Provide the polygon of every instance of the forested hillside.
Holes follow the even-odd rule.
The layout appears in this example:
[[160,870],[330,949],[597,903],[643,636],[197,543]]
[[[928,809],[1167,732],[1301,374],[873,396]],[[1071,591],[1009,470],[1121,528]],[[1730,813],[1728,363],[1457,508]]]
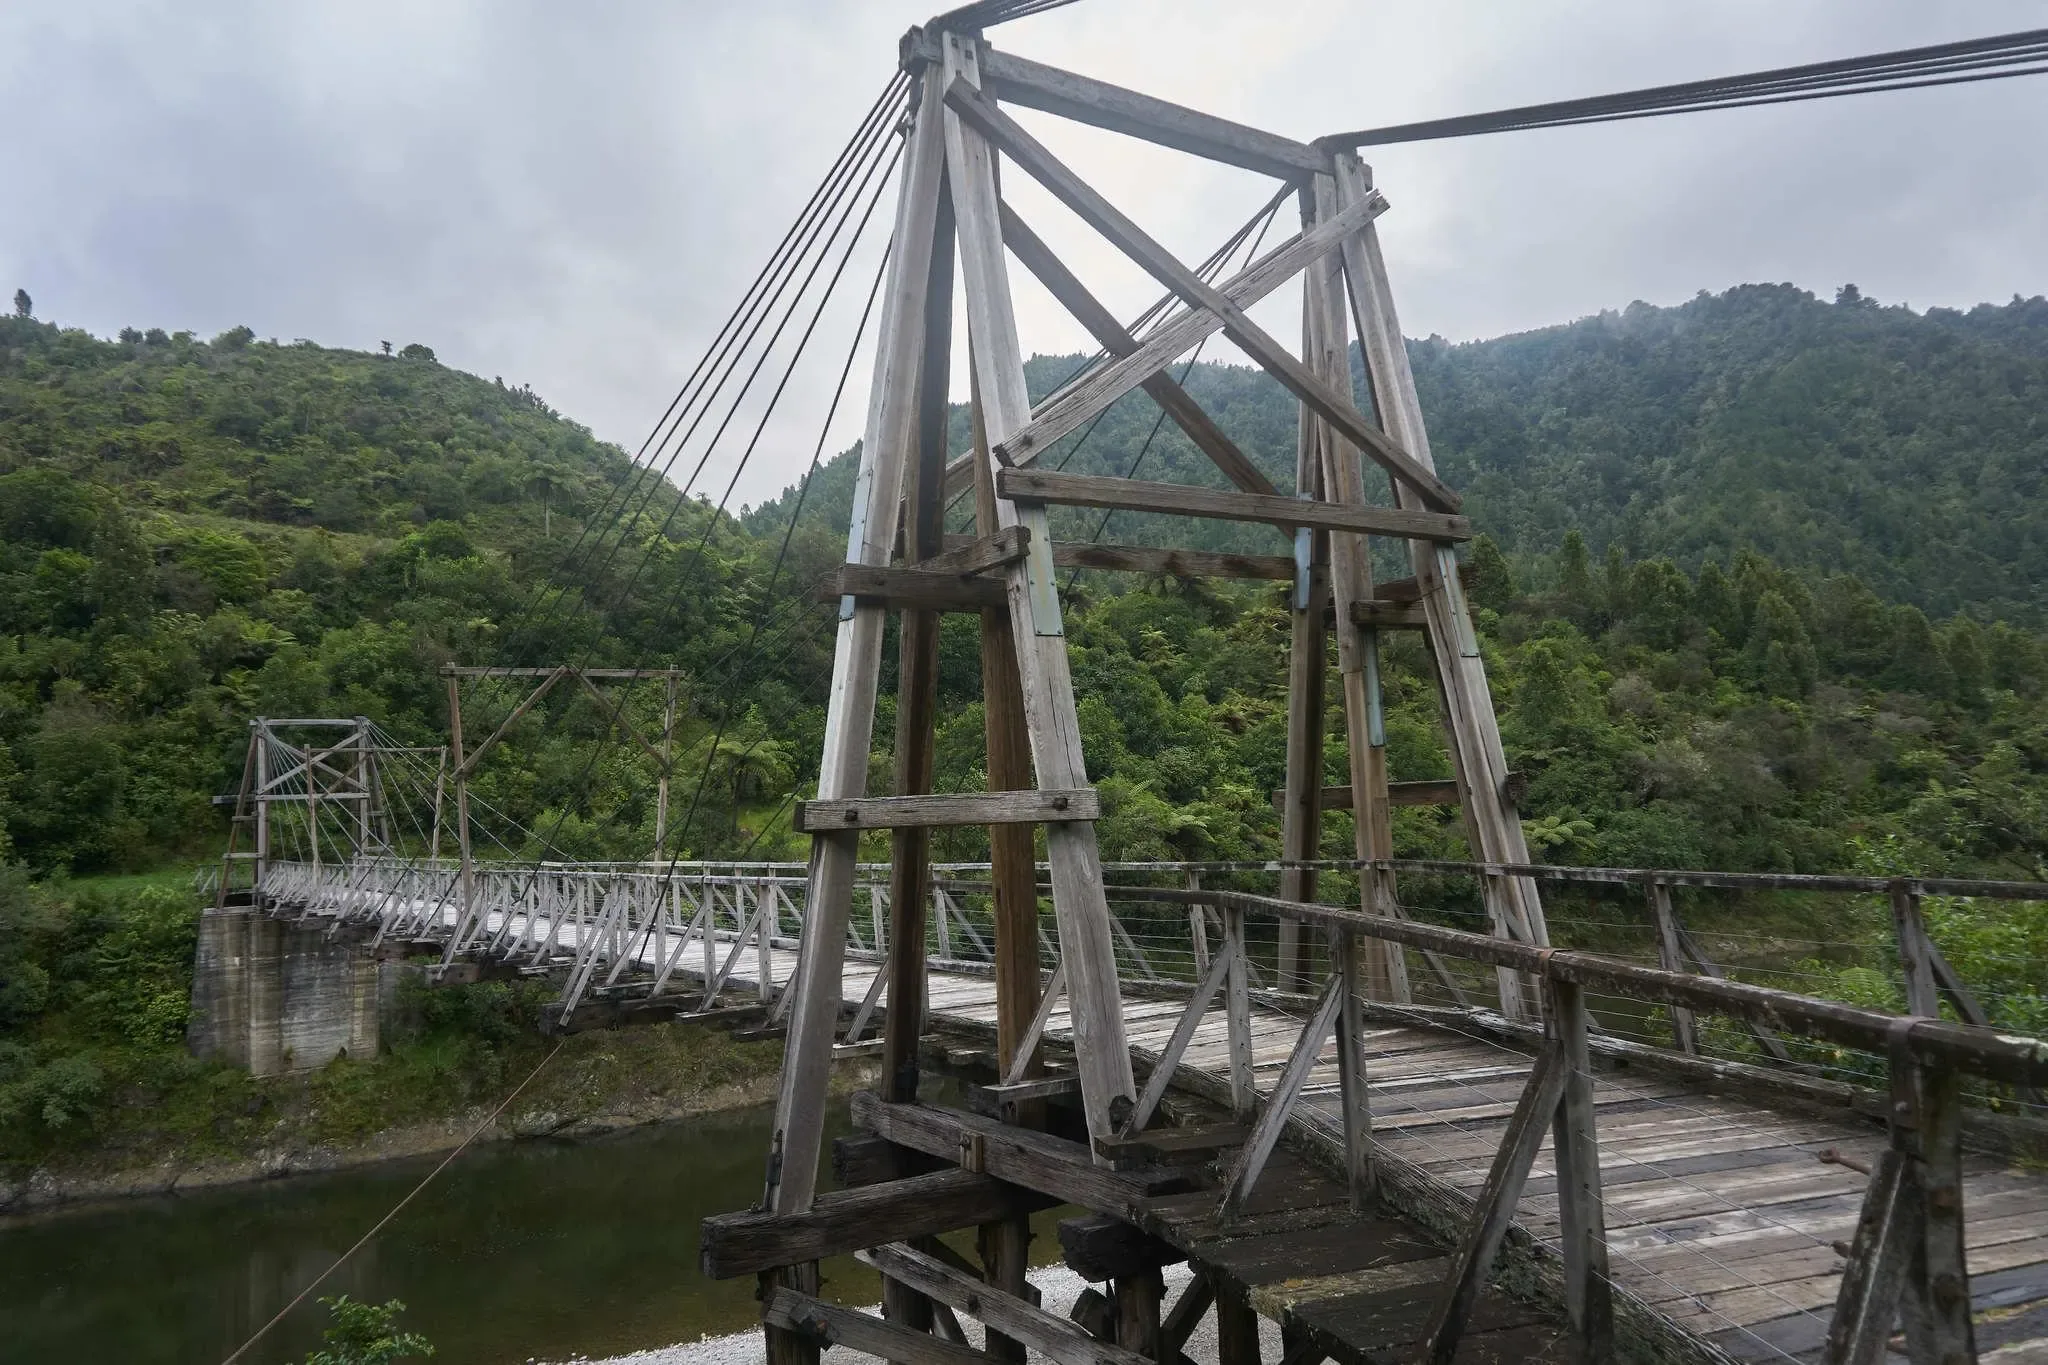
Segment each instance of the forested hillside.
[[[1851,572],[1884,596],[1942,616],[1967,607],[1984,616],[2048,624],[2048,298],[1961,311],[1880,306],[1848,286],[1834,304],[1787,285],[1749,285],[1668,309],[1641,304],[1540,331],[1455,346],[1435,337],[1409,346],[1438,464],[1477,522],[1516,559],[1554,554],[1567,530],[1579,529],[1597,556],[1616,543],[1631,557],[1670,555],[1689,571],[1751,548],[1791,568]],[[1221,485],[1213,466],[1143,395],[1134,395],[1045,458],[1076,471]],[[1292,487],[1296,422],[1291,397],[1255,370],[1197,362],[1183,383],[1280,487]],[[1218,523],[1181,524],[1119,514],[1103,539],[1267,551],[1279,543],[1265,530]],[[806,515],[843,525],[853,472],[844,456],[806,502]],[[1054,390],[1086,357],[1036,357],[1027,368],[1035,400]],[[1061,535],[1094,536],[1101,512],[1059,513]],[[755,513],[755,525],[786,515],[786,498]]]
[[[2047,589],[2048,303],[1930,314],[1748,286],[1669,310],[1640,306],[1556,329],[1474,345],[1412,344],[1441,464],[1470,494],[1512,761],[1533,775],[1527,813],[1538,844],[1556,858],[1814,869],[1843,865],[1865,843],[1898,840],[1923,865],[2033,875],[2048,844],[2048,735],[2035,622]],[[16,317],[0,322],[0,811],[12,856],[42,871],[132,868],[214,851],[251,714],[368,715],[410,744],[443,742],[445,661],[675,664],[690,671],[678,777],[679,847],[691,856],[790,853],[785,804],[806,782],[821,727],[829,622],[799,606],[842,538],[851,455],[820,472],[792,561],[770,582],[789,497],[729,521],[663,488],[595,552],[583,528],[616,508],[631,462],[522,390],[446,370],[421,346],[391,356],[258,341],[241,328],[210,341],[134,331],[110,341]],[[1280,758],[1283,618],[1273,588],[1094,579],[1072,586],[1076,671],[1117,855],[1270,853]],[[563,688],[493,755],[475,790],[511,851],[642,857],[652,846],[652,767],[603,736],[602,712]],[[1074,468],[1214,482],[1205,460],[1141,397],[1118,405],[1081,441]],[[1291,406],[1250,370],[1196,365],[1187,384],[1285,487],[1294,445]],[[947,623],[945,779],[978,782],[972,624]],[[1268,531],[1075,511],[1062,535],[1281,549]],[[1396,778],[1441,776],[1429,687],[1415,668],[1395,669]],[[1453,852],[1455,827],[1411,810],[1402,831],[1414,851]],[[489,725],[516,699],[510,686],[477,690],[471,725]],[[1080,358],[1036,357],[1033,389],[1053,389]],[[646,687],[626,703],[645,733],[660,702]],[[765,603],[772,613],[761,651],[747,645]]]
[[[261,342],[239,328],[212,340],[130,331],[111,341],[18,317],[0,319],[0,848],[44,871],[128,868],[217,851],[224,819],[209,801],[237,781],[250,715],[367,715],[412,745],[446,742],[445,662],[704,664],[731,650],[761,588],[750,577],[766,555],[728,522],[709,535],[710,511],[649,482],[625,531],[601,542],[582,538],[584,518],[625,505],[630,460],[548,409],[532,392],[448,370],[417,345],[392,356]],[[567,689],[480,775],[478,799],[572,851],[641,854],[653,821],[645,767],[612,752],[585,774],[603,719]],[[492,724],[510,703],[507,686],[476,689],[472,723]],[[730,830],[729,781],[706,792],[714,838]],[[544,598],[551,580],[572,590]]]
[[[444,742],[444,662],[671,664],[686,670],[673,849],[685,856],[801,857],[787,807],[811,782],[831,650],[831,612],[809,606],[811,584],[842,551],[851,457],[822,470],[788,563],[776,569],[790,498],[730,520],[663,487],[627,500],[631,462],[520,389],[446,370],[421,346],[390,355],[149,331],[106,340],[15,317],[0,320],[0,1164],[109,1145],[142,1158],[267,1142],[281,1105],[316,1135],[365,1131],[499,1093],[543,989],[488,984],[417,1001],[420,1023],[375,1064],[338,1063],[300,1092],[192,1061],[182,1050],[196,902],[172,877],[143,892],[66,887],[62,877],[184,865],[217,857],[251,715],[369,716],[407,744]],[[2048,593],[2043,302],[1928,316],[1753,287],[1474,346],[1412,345],[1441,461],[1485,535],[1469,547],[1481,632],[1511,764],[1528,776],[1524,825],[1539,857],[1611,864],[2048,876],[2048,649],[2036,631]],[[1283,587],[1082,576],[1067,589],[1069,643],[1105,852],[1115,858],[1272,856],[1285,741]],[[646,857],[652,850],[654,769],[616,740],[591,700],[561,687],[497,748],[474,782],[486,854]],[[1945,947],[2016,1028],[2048,1028],[2048,915],[1940,907]],[[1114,407],[1074,457],[1078,469],[1215,482],[1206,462],[1140,398]],[[940,789],[975,789],[984,762],[975,622],[951,616],[942,630]],[[1386,650],[1390,765],[1397,781],[1449,774],[1420,641],[1401,635]],[[1245,369],[1195,367],[1188,386],[1287,485],[1294,417],[1271,386]],[[1270,531],[1074,513],[1060,535],[1281,549]],[[1449,810],[1401,808],[1397,852],[1461,857],[1463,836]],[[475,688],[465,710],[472,727],[494,726],[517,698],[505,684]],[[643,734],[658,727],[660,696],[644,686],[625,703]],[[1041,356],[1029,368],[1043,394],[1079,361]],[[1344,775],[1341,715],[1332,714],[1326,778]],[[979,832],[946,831],[942,854],[979,856]],[[1329,813],[1325,847],[1350,850],[1349,812]],[[588,538],[625,500],[625,535]],[[876,744],[890,743],[893,703],[885,694]]]

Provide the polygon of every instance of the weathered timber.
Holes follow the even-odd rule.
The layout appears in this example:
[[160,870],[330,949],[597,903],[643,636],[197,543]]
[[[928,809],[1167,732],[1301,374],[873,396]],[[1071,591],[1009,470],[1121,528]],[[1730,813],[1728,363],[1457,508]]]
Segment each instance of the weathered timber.
[[1350,614],[1353,625],[1374,629],[1427,630],[1429,624],[1427,614],[1420,605],[1412,603],[1398,603],[1368,599],[1351,601]]
[[853,829],[917,827],[947,827],[1012,823],[1031,824],[1099,819],[1100,799],[1092,787],[1069,790],[968,793],[805,801],[794,806],[793,829],[804,834]]
[[861,605],[880,606],[892,610],[917,610],[935,612],[970,612],[1004,605],[1003,585],[990,580],[918,567],[912,568],[842,565],[820,580],[814,596],[819,602],[836,603],[849,596]]
[[[1223,320],[1207,309],[1189,309],[1162,322],[1144,340],[1137,352],[1099,367],[1032,415],[1027,422],[993,443],[993,452],[1012,466],[1028,465],[1046,450],[1208,336],[1223,328]],[[1305,263],[1339,247],[1344,236],[1385,209],[1384,199],[1351,206],[1337,219],[1275,248],[1221,286],[1222,294],[1239,307],[1248,307],[1267,296],[1301,270]]]
[[1614,1324],[1602,1182],[1595,1120],[1593,1080],[1588,1042],[1588,1020],[1582,988],[1553,980],[1546,982],[1546,1019],[1557,1040],[1565,1073],[1554,1121],[1554,1147],[1566,1283],[1566,1309],[1583,1360],[1606,1360],[1612,1355]]
[[1062,1220],[1055,1228],[1066,1264],[1086,1280],[1098,1282],[1151,1272],[1187,1259],[1186,1253],[1169,1243],[1125,1221],[1107,1215],[1094,1214]]
[[1024,526],[1013,526],[975,537],[949,535],[944,537],[945,549],[910,566],[922,572],[962,575],[977,574],[987,570],[1005,567],[1024,558],[1028,552],[1030,533]]
[[831,1145],[831,1163],[836,1181],[843,1187],[852,1188],[894,1180],[903,1175],[898,1164],[906,1155],[924,1161],[923,1155],[910,1153],[894,1144],[870,1133],[852,1133],[835,1138]]
[[[1283,178],[1329,167],[1329,153],[1314,146],[985,46],[981,54],[983,87],[996,98],[1206,158]],[[906,37],[903,58],[906,66],[939,60],[940,51],[936,32],[915,29]]]
[[1116,1337],[1118,1345],[1144,1359],[1156,1362],[1163,1361],[1161,1346],[1161,1321],[1164,1293],[1163,1279],[1157,1269],[1135,1271],[1118,1277],[1112,1282],[1112,1295],[1116,1312]]
[[1342,504],[1104,476],[1009,468],[997,471],[998,493],[1019,501],[1098,507],[1249,522],[1261,522],[1451,542],[1471,539],[1470,520],[1453,514]]
[[[1132,1076],[1094,822],[1066,821],[1046,825],[1044,834],[1061,958],[1065,966],[1087,1122],[1094,1133],[1110,1131],[1112,1106],[1132,1094]],[[975,390],[993,465],[1001,445],[1033,423],[1001,236],[994,150],[977,130],[948,108],[943,115],[948,185],[955,208]],[[1045,790],[1079,789],[1088,781],[1044,507],[1018,505],[997,491],[994,507],[1000,525],[1024,524],[1032,533],[1029,555],[1007,569],[1005,578],[1023,711],[1036,781]],[[927,92],[979,84],[979,42],[950,31],[941,36],[942,69],[924,85]]]
[[869,1316],[856,1310],[830,1304],[787,1288],[775,1288],[764,1305],[763,1322],[809,1340],[815,1346],[838,1345],[859,1353],[909,1365],[988,1365],[989,1357],[971,1348]]
[[[871,567],[887,566],[897,543],[908,453],[916,447],[920,413],[918,377],[925,361],[925,312],[932,276],[940,201],[947,181],[946,115],[935,90],[925,90],[905,148],[900,192],[877,334],[875,368],[856,484],[847,561]],[[825,1122],[826,1094],[837,1031],[845,947],[859,844],[858,828],[814,836],[790,1032],[778,1085],[774,1138],[780,1159],[771,1165],[763,1206],[779,1214],[808,1208],[815,1190]],[[887,612],[855,602],[839,621],[816,793],[823,799],[862,797],[866,787]],[[778,1352],[778,1332],[769,1332],[771,1355]]]
[[1096,1340],[1074,1323],[1052,1315],[1021,1298],[993,1288],[927,1254],[906,1246],[879,1246],[860,1253],[860,1258],[885,1275],[959,1311],[970,1313],[990,1327],[1024,1343],[1061,1365],[1145,1365],[1145,1357]]
[[1562,1046],[1554,1043],[1539,1053],[1521,1098],[1504,1133],[1472,1217],[1452,1259],[1450,1280],[1441,1292],[1426,1335],[1423,1359],[1433,1365],[1450,1365],[1515,1211],[1530,1167],[1555,1112],[1567,1078],[1568,1062]]
[[[1118,887],[1120,898],[1187,904],[1193,899],[1329,925],[1349,925],[1366,935],[1638,999],[1761,1022],[1768,1026],[1873,1052],[1887,1052],[1898,1017],[1888,1013],[1735,981],[1672,973],[1571,950],[1552,950],[1490,936],[1247,893],[1208,889],[1194,893],[1181,888]],[[2048,1084],[2048,1043],[1948,1021],[1915,1018],[1904,1028],[1908,1049],[1923,1061],[2018,1085]]]
[[1054,563],[1059,568],[1141,573],[1183,578],[1220,578],[1285,581],[1293,576],[1293,561],[1287,557],[1250,555],[1171,548],[1085,543],[1055,542]]
[[1086,1145],[1004,1125],[982,1117],[927,1105],[887,1104],[869,1092],[855,1092],[850,1107],[854,1123],[902,1145],[950,1160],[958,1160],[965,1145],[977,1147],[982,1172],[1093,1210],[1132,1219],[1146,1197],[1187,1186],[1184,1175],[1141,1176],[1118,1173],[1095,1163]]
[[[1139,343],[1017,215],[1007,202],[1001,206],[1004,240],[1013,253],[1090,332],[1109,355],[1126,357],[1139,349]],[[1233,484],[1244,491],[1272,495],[1279,491],[1181,386],[1162,371],[1147,378],[1141,387]]]
[[948,108],[970,123],[1022,169],[1148,273],[1194,308],[1215,314],[1229,338],[1308,406],[1410,487],[1429,505],[1445,513],[1457,510],[1461,499],[1426,465],[1360,416],[1352,403],[1335,392],[1246,315],[1228,296],[1190,270],[1074,173],[970,83],[958,79],[948,86],[945,97]]
[[1002,1181],[959,1170],[944,1170],[818,1195],[804,1213],[776,1214],[752,1211],[715,1215],[704,1219],[699,1264],[707,1278],[724,1279],[803,1261],[821,1259],[873,1245],[950,1231],[1043,1205],[1043,1199]]
[[[1454,779],[1388,782],[1389,799],[1394,806],[1457,805],[1461,797]],[[1354,806],[1352,788],[1348,785],[1322,787],[1318,803],[1321,809],[1350,809]],[[1510,799],[1518,802],[1526,788],[1527,775],[1514,771],[1508,777]],[[1276,789],[1271,798],[1276,809],[1284,809],[1286,793]]]

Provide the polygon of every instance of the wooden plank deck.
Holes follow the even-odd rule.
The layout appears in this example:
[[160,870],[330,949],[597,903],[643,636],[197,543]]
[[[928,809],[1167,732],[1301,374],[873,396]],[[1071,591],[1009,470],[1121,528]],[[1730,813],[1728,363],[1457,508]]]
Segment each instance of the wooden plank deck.
[[[1847,1243],[1854,1231],[1866,1177],[1817,1155],[1826,1148],[1867,1164],[1887,1140],[1879,1125],[1781,1111],[1636,1070],[1598,1071],[1594,1089],[1613,1279],[1639,1303],[1737,1359],[1819,1359]],[[1486,1034],[1406,1023],[1373,1027],[1364,1040],[1377,1155],[1444,1190],[1470,1193],[1480,1186],[1532,1061],[1529,1053]],[[1975,1303],[1981,1315],[1980,1348],[2048,1336],[2048,1175],[1972,1154],[1966,1161],[1966,1236]],[[1385,1261],[1327,1275],[1288,1287],[1284,1294],[1294,1320],[1358,1344],[1409,1329],[1389,1304],[1430,1299],[1410,1277],[1441,1269],[1439,1248]],[[996,1012],[994,981],[968,964],[934,960],[928,987],[931,1019],[993,1033]],[[1502,1301],[1475,1318],[1465,1359],[1541,1359],[1555,1330]],[[1341,1142],[1333,1041],[1317,1061],[1292,1122],[1327,1142]],[[1267,1002],[1252,1010],[1254,1075],[1268,1087],[1294,1044],[1302,1019]],[[1539,1244],[1557,1242],[1558,1212],[1549,1136],[1518,1206],[1517,1225]],[[1156,1059],[1182,1007],[1175,1000],[1132,998],[1123,1003],[1134,1058],[1143,1066]],[[1182,1060],[1181,1082],[1225,1077],[1228,1042],[1219,1007],[1203,1020]],[[1265,1209],[1289,1187],[1319,1192],[1324,1177],[1295,1165],[1268,1168],[1253,1205]],[[872,954],[848,953],[842,995],[851,1004],[862,1000],[880,967]],[[733,966],[725,991],[740,998],[759,994],[757,949],[749,943]],[[768,976],[780,988],[794,973],[798,952],[785,940],[767,953]],[[1045,1037],[1054,1045],[1071,1042],[1071,1017],[1064,1001],[1050,1015]],[[701,949],[692,943],[675,974],[701,991]],[[554,930],[513,911],[509,939]],[[1204,1258],[1260,1255],[1261,1236],[1246,1247],[1206,1248]],[[1280,1291],[1255,1276],[1244,1281],[1271,1305]],[[1345,1215],[1327,1214],[1356,1241],[1369,1233]],[[574,925],[563,925],[558,953],[576,953]],[[635,954],[641,967],[653,966],[658,944],[642,944]],[[487,915],[486,938],[505,926],[501,911]],[[1295,1218],[1283,1235],[1300,1244],[1303,1219]],[[716,947],[721,966],[731,950],[730,937]],[[1380,1358],[1362,1344],[1357,1360]]]

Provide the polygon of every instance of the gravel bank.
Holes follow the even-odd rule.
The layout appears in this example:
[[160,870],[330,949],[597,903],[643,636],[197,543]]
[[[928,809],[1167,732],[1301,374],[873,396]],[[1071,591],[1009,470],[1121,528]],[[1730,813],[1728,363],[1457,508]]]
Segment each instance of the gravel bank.
[[[580,1357],[554,1365],[761,1365],[765,1357],[760,1331],[756,1330],[596,1360]],[[1045,1309],[1064,1317],[1087,1282],[1061,1265],[1032,1270],[1030,1277],[1041,1293]],[[1216,1354],[1214,1318],[1206,1316],[1183,1350],[1199,1365],[1214,1365]],[[1261,1318],[1262,1356],[1276,1360],[1282,1351],[1277,1323]],[[1190,1277],[1187,1266],[1168,1267],[1164,1273],[1169,1303]],[[847,1365],[867,1357],[839,1348],[830,1348],[823,1354],[824,1361]],[[978,1327],[965,1322],[971,1339],[980,1346]],[[1043,1359],[1034,1351],[1032,1361]]]

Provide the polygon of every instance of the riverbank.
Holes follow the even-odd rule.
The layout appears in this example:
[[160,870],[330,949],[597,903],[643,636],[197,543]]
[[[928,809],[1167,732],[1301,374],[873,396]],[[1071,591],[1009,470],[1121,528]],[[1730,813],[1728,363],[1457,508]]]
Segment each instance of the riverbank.
[[[759,1328],[600,1359],[578,1355],[553,1365],[759,1365],[766,1357]],[[1066,1317],[1087,1282],[1063,1264],[1032,1269],[1029,1280],[1040,1291],[1042,1308],[1058,1317]],[[1182,1348],[1182,1355],[1199,1365],[1208,1365],[1218,1359],[1214,1316],[1205,1316]],[[1276,1322],[1263,1316],[1259,1320],[1262,1358],[1278,1359],[1282,1353],[1280,1333]],[[1190,1269],[1185,1264],[1167,1267],[1163,1272],[1169,1303],[1190,1279]],[[865,1358],[841,1347],[829,1347],[822,1354],[823,1361],[852,1361]],[[961,1321],[975,1350],[982,1347],[982,1329],[971,1317]],[[866,1311],[879,1312],[879,1307],[870,1306]]]
[[[45,1161],[0,1167],[0,1226],[137,1197],[184,1193],[446,1153],[461,1143],[553,1045],[536,1039],[502,1052],[499,1085],[448,1094],[439,1106],[415,1084],[419,1074],[447,1073],[403,1046],[386,1057],[356,1063],[343,1058],[315,1072],[256,1081],[239,1073],[220,1078],[233,1095],[234,1117],[195,1134],[169,1114],[153,1127],[139,1113],[97,1146],[54,1152]],[[573,1141],[762,1104],[772,1099],[782,1050],[778,1042],[736,1043],[727,1032],[673,1023],[570,1036],[510,1109],[479,1134],[478,1141]],[[872,1066],[848,1062],[835,1072],[835,1089],[869,1083]]]

